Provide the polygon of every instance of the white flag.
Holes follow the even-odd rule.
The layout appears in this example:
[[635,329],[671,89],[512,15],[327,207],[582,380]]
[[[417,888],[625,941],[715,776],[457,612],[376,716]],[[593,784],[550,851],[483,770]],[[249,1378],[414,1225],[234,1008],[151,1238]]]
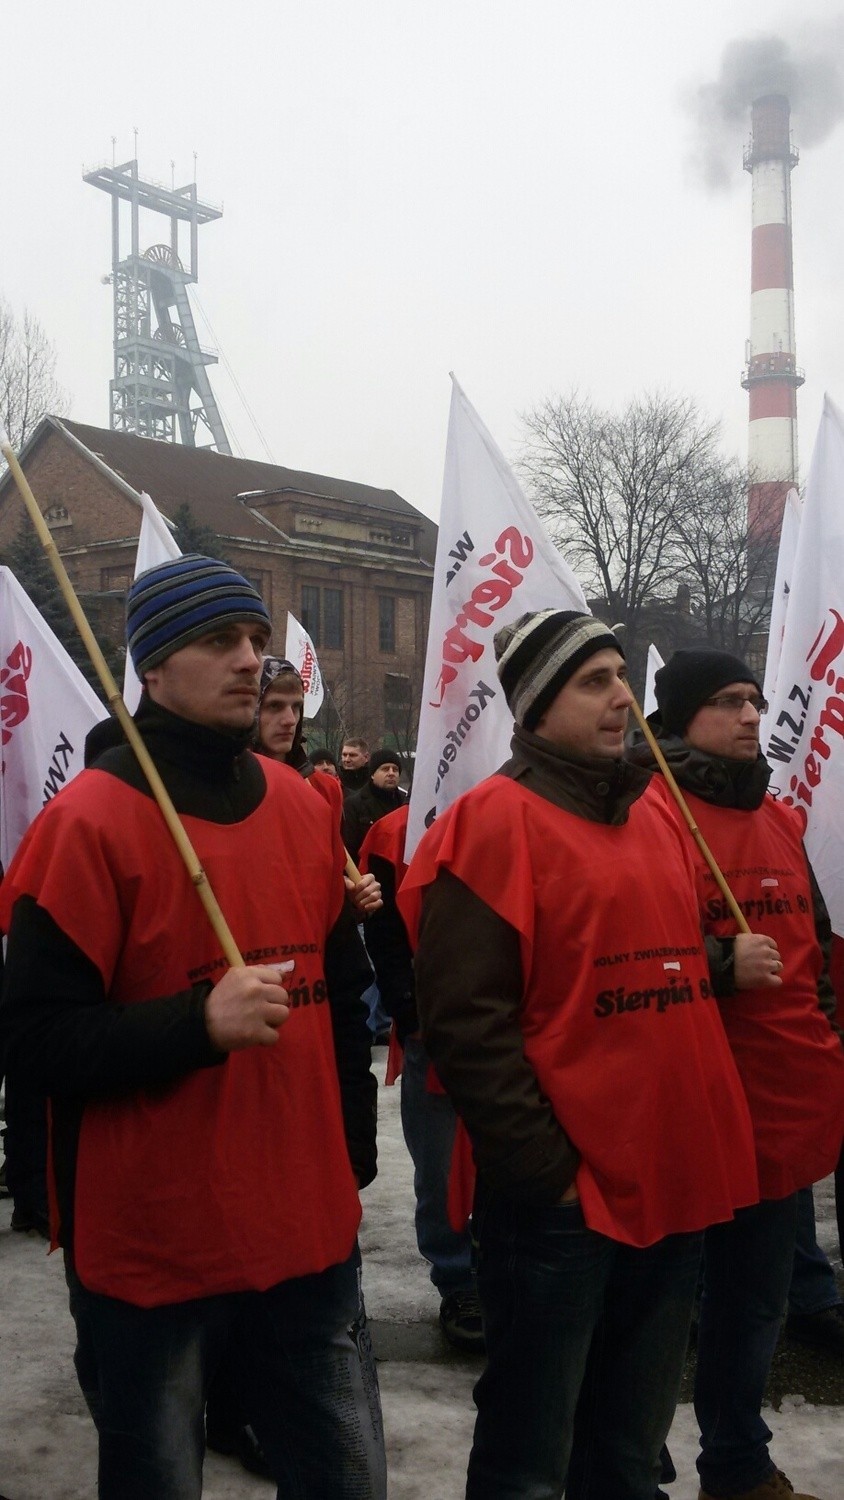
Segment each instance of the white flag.
[[323,680],[313,643],[309,635],[292,613],[288,611],[285,656],[298,670],[303,680],[305,697],[304,710],[304,717],[311,719],[317,714],[323,702],[324,692]]
[[588,612],[585,596],[574,574],[556,550],[499,449],[453,376],[453,384],[431,611],[418,739],[405,854],[408,859],[427,825],[462,793],[490,774],[507,758],[513,722],[496,674],[493,638],[498,629],[527,611],[551,608]]
[[655,682],[656,673],[664,664],[664,660],[655,646],[651,642],[648,649],[645,688],[643,706],[643,712],[646,718],[657,709]]
[[773,769],[771,791],[798,813],[803,827],[807,853],[826,900],[835,933],[844,937],[844,418],[827,395],[812,460],[800,524],[774,700],[769,711],[771,723],[766,755]]
[[[143,511],[134,574],[135,579],[141,573],[161,563],[182,556],[181,552],[167,523],[148,494],[143,492],[139,496]],[[127,652],[124,674],[123,698],[129,712],[134,713],[140,701],[141,693],[141,684],[136,674],[130,657]]]
[[[793,574],[800,520],[800,499],[796,489],[790,489],[786,496],[779,545],[775,581],[772,601],[768,643],[763,690],[763,696],[772,703],[776,693],[777,681],[788,602]],[[762,745],[763,751],[771,728],[771,719],[763,720]]]
[[96,723],[107,717],[107,711],[7,566],[0,567],[0,802],[0,861],[6,870],[23,835],[44,804],[83,768],[85,736]]

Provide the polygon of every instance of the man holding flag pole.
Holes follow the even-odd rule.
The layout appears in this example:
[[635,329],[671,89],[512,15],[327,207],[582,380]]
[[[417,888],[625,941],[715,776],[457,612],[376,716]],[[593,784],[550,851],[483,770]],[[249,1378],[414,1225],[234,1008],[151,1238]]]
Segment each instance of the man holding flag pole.
[[335,978],[344,966],[342,849],[328,810],[296,777],[250,754],[261,658],[271,630],[266,608],[250,584],[226,564],[190,555],[162,564],[136,579],[129,593],[126,641],[145,690],[138,716],[168,791],[194,839],[246,957],[235,967],[204,917],[133,755],[110,725],[94,745],[94,763],[33,824],[3,884],[0,918],[10,935],[1,1022],[14,1065],[52,1097],[55,1235],[63,1246],[77,1333],[77,1372],[100,1438],[99,1493],[106,1500],[193,1500],[201,1494],[202,1414],[207,1384],[225,1346],[237,1362],[244,1405],[284,1497],[294,1490],[384,1500],[385,1476],[377,1381],[368,1346],[357,1347],[348,1332],[358,1311],[357,1186],[374,1172],[374,1117],[365,1014],[336,1005]]
[[[829,1020],[836,1005],[819,939],[829,948],[829,919],[818,886],[807,863],[795,814],[766,795],[771,770],[759,747],[760,725],[767,706],[754,672],[726,651],[696,648],[677,651],[655,675],[657,710],[653,723],[662,755],[750,924],[776,941],[776,974],[749,970],[734,918],[703,859],[696,858],[697,889],[715,994],[751,1110],[761,1201],[739,1209],[732,1221],[710,1225],[704,1237],[704,1271],[697,1345],[695,1408],[701,1431],[700,1500],[770,1500],[793,1495],[792,1486],[772,1460],[762,1402],[791,1282],[797,1230],[797,1194],[835,1167],[844,1131],[844,1053]],[[655,768],[650,747],[636,744],[631,754],[637,765]]]
[[[758,1197],[750,1123],[740,1084],[712,998],[686,842],[658,792],[622,761],[630,696],[622,648],[610,629],[584,612],[583,594],[537,522],[498,450],[455,382],[408,848],[419,843],[398,900],[411,932],[419,931],[415,973],[423,1042],[471,1137],[478,1174],[475,1217],[488,1366],[474,1392],[478,1411],[466,1500],[567,1497],[571,1500],[653,1500],[660,1474],[660,1450],[674,1414],[704,1228]],[[777,961],[767,937],[744,939],[760,963]],[[510,759],[492,776],[505,751],[516,719]]]

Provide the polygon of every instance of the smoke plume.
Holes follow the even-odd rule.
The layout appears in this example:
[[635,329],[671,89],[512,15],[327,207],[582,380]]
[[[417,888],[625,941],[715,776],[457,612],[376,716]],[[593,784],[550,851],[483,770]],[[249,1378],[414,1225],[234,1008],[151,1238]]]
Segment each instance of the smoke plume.
[[736,168],[742,132],[748,136],[752,100],[766,93],[783,93],[790,101],[796,143],[802,148],[822,143],[844,116],[844,15],[827,22],[803,28],[800,39],[790,42],[775,34],[760,34],[731,41],[724,49],[718,79],[697,87],[688,102],[697,128],[693,161],[709,187],[724,187]]

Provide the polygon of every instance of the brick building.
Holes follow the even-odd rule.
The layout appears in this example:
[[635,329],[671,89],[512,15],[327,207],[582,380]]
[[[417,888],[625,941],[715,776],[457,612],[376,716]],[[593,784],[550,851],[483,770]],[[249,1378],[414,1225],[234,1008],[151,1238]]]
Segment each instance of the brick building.
[[[224,556],[257,585],[276,623],[273,647],[283,653],[286,609],[294,612],[315,641],[323,674],[346,731],[406,746],[421,693],[437,527],[395,492],[180,445],[166,443],[45,416],[19,456],[70,577],[100,630],[120,639],[125,595],[133,574],[141,516],[138,494],[145,490],[168,519],[186,502],[196,521],[219,535]],[[24,507],[8,474],[0,482],[0,558],[19,529]]]

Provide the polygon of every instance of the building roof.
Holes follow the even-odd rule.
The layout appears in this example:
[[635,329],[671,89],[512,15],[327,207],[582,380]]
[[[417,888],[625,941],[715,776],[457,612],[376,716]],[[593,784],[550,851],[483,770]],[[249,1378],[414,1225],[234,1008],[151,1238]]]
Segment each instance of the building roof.
[[134,492],[148,491],[158,508],[170,519],[181,504],[188,503],[198,520],[221,536],[267,540],[266,522],[237,496],[291,493],[388,512],[393,518],[421,527],[426,540],[436,533],[436,525],[394,491],[379,489],[351,481],[295,470],[269,463],[223,455],[207,448],[194,448],[96,427],[62,418],[44,416],[21,453],[23,459],[51,430],[73,438],[117,475]]

